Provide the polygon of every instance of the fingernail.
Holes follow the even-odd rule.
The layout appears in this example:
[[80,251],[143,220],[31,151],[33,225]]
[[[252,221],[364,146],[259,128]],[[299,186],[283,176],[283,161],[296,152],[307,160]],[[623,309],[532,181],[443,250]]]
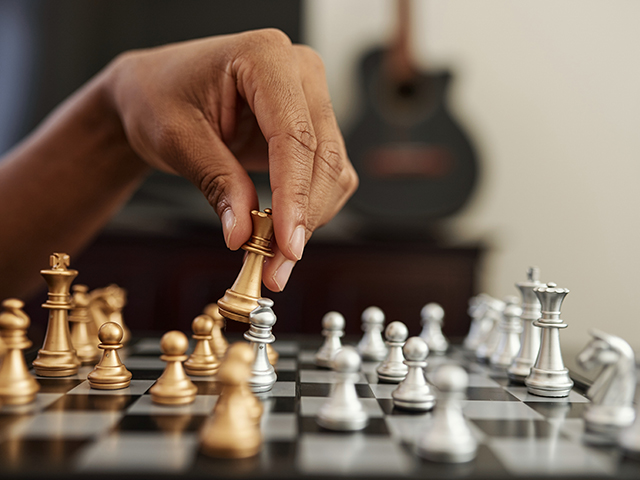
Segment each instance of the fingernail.
[[236,226],[236,218],[232,210],[229,208],[224,211],[221,219],[225,241],[228,248],[229,248],[231,235]]
[[281,292],[286,285],[291,274],[295,262],[290,260],[286,260],[276,271],[273,276],[273,278],[278,287]]
[[305,228],[302,226],[298,226],[294,231],[291,237],[290,242],[290,248],[297,260],[300,260],[302,257],[305,244]]

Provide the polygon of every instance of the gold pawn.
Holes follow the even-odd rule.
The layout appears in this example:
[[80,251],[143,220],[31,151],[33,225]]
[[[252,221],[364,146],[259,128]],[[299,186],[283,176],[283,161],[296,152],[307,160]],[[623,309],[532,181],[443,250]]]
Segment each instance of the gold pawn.
[[[248,381],[242,383],[239,388],[242,395],[239,397],[244,404],[249,416],[257,426],[259,425],[264,411],[264,407],[262,403],[258,398],[251,390]],[[224,361],[237,362],[247,366],[250,371],[255,360],[255,354],[252,347],[248,344],[241,342],[237,342],[229,348],[227,357]]]
[[200,315],[193,320],[192,325],[193,335],[192,337],[196,342],[194,350],[187,360],[184,364],[184,368],[187,374],[195,376],[208,376],[215,375],[219,369],[220,363],[211,348],[211,332],[215,323],[212,318],[206,315]]
[[211,303],[206,306],[204,310],[204,314],[209,316],[213,319],[214,323],[211,335],[212,337],[211,342],[211,346],[218,359],[221,360],[225,357],[227,350],[229,346],[228,342],[224,336],[223,331],[225,327],[225,319],[219,312],[218,305],[215,303]]
[[22,352],[33,344],[25,335],[30,324],[30,319],[22,309],[25,304],[19,299],[7,299],[2,302],[3,311],[0,315],[0,342],[4,341],[7,352],[0,368],[0,397],[7,405],[21,405],[30,403],[35,400],[37,393],[41,387],[29,372]]
[[71,283],[79,272],[67,268],[70,263],[70,255],[63,253],[53,253],[50,257],[50,264],[51,268],[40,272],[45,279],[49,287],[48,298],[42,307],[49,310],[49,317],[47,329],[43,346],[38,352],[37,358],[33,362],[33,366],[37,375],[49,377],[61,377],[77,374],[80,363],[71,342],[68,320],[68,311],[71,307],[69,292]]
[[[254,456],[262,449],[262,438],[259,426],[256,422],[251,411],[247,409],[245,385],[248,389],[248,381],[251,375],[251,363],[238,359],[243,356],[252,359],[254,350],[247,343],[237,343],[230,347],[228,356],[220,368],[218,375],[218,379],[223,386],[222,391],[212,415],[207,421],[201,431],[200,440],[200,448],[205,455],[217,458],[246,458]],[[241,353],[242,349],[247,350],[247,354]]]
[[233,285],[218,302],[220,314],[226,318],[250,324],[249,317],[251,311],[258,307],[258,299],[262,297],[261,292],[263,265],[266,257],[273,257],[274,253],[270,248],[270,243],[273,232],[272,210],[267,208],[263,213],[254,209],[251,213],[253,224],[253,233],[250,240],[241,247],[247,254],[240,272]]
[[182,363],[188,358],[185,354],[188,348],[188,339],[182,332],[176,331],[170,331],[163,335],[160,346],[163,355],[159,358],[167,363],[164,371],[150,390],[152,402],[164,405],[182,405],[189,404],[195,401],[197,388],[186,375]]
[[95,364],[98,360],[100,356],[100,350],[98,349],[97,332],[94,338],[89,327],[94,323],[89,316],[88,308],[90,301],[88,293],[88,286],[77,284],[72,286],[73,294],[72,301],[73,307],[69,315],[69,321],[71,324],[71,332],[70,332],[72,344],[80,361],[84,364]]
[[98,334],[101,343],[97,346],[104,351],[101,360],[87,377],[91,388],[102,390],[111,390],[127,388],[130,384],[132,376],[120,359],[117,350],[123,347],[121,342],[123,337],[123,331],[121,327],[114,322],[107,322],[100,327]]

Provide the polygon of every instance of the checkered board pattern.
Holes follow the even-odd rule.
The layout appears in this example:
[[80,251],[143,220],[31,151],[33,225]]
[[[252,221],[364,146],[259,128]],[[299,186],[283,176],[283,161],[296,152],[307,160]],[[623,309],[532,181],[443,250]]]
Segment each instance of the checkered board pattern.
[[213,377],[191,377],[198,388],[197,398],[192,405],[175,407],[153,405],[148,391],[163,370],[164,364],[159,358],[159,340],[146,337],[123,351],[124,362],[134,375],[130,386],[122,391],[91,390],[85,377],[91,368],[83,368],[77,376],[63,378],[38,378],[42,388],[35,403],[21,407],[1,407],[0,412],[0,478],[56,475],[81,478],[133,474],[155,478],[169,476],[255,478],[329,478],[333,477],[392,478],[427,478],[574,477],[615,477],[640,478],[640,464],[623,458],[616,449],[591,446],[584,442],[582,414],[589,401],[575,389],[567,399],[549,399],[529,395],[524,387],[510,386],[504,376],[472,361],[458,348],[445,357],[431,357],[427,374],[441,362],[455,362],[464,366],[470,374],[464,412],[479,443],[478,457],[468,464],[456,465],[437,464],[422,460],[412,452],[415,441],[428,425],[431,414],[412,414],[394,409],[391,394],[396,385],[377,383],[374,364],[365,363],[356,386],[357,392],[370,416],[370,424],[361,432],[341,433],[324,430],[316,424],[314,417],[328,395],[333,381],[333,372],[316,368],[313,363],[315,349],[301,348],[298,342],[279,341],[274,345],[279,352],[278,381],[271,392],[260,397],[266,409],[262,420],[263,450],[256,458],[240,460],[217,460],[203,456],[198,450],[198,432],[215,405],[220,390]]

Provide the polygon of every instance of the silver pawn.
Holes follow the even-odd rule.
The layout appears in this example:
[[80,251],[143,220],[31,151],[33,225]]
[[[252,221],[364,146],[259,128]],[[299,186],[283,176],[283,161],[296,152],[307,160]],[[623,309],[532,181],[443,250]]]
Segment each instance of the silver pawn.
[[[489,360],[490,365],[495,368],[504,371],[510,366],[520,348],[520,335],[522,331],[522,327],[520,317],[522,314],[522,308],[516,303],[510,303],[505,308],[503,315],[503,319],[499,325],[500,335],[498,345]],[[514,301],[517,298],[513,297]]]
[[468,333],[463,342],[463,347],[468,350],[475,351],[478,347],[483,337],[485,337],[491,327],[490,323],[483,320],[488,308],[488,301],[489,295],[482,293],[469,299],[467,312],[471,319],[470,327]]
[[468,385],[468,375],[461,366],[450,364],[444,364],[435,371],[432,380],[439,393],[433,413],[433,417],[424,435],[418,440],[417,449],[418,455],[432,461],[450,463],[462,463],[470,461],[476,456],[477,448],[477,442],[472,434],[462,411],[462,401],[465,397],[465,392]]
[[[632,458],[640,459],[640,401],[635,401],[635,417],[633,423],[621,431],[618,440],[618,444],[622,449],[625,455]],[[636,395],[640,395],[640,375],[638,372],[639,364],[636,364]]]
[[560,307],[569,290],[565,288],[559,288],[555,283],[551,282],[545,285],[535,288],[534,291],[541,304],[541,318],[532,323],[536,326],[542,328],[542,334],[540,350],[535,364],[525,382],[528,392],[535,395],[546,397],[564,397],[568,396],[573,386],[573,381],[569,378],[569,373],[563,362],[559,337],[559,330],[567,327],[560,317]]
[[503,320],[503,314],[506,304],[519,302],[516,296],[506,296],[503,301],[492,299],[486,316],[493,321],[491,329],[487,336],[481,343],[476,351],[476,356],[479,361],[488,361],[491,356],[497,347],[500,339],[500,326]]
[[435,404],[435,396],[431,388],[425,378],[424,369],[427,365],[426,359],[429,352],[429,347],[421,337],[410,337],[403,347],[403,352],[406,359],[404,363],[408,366],[409,370],[405,380],[391,393],[395,407],[402,409],[413,411],[427,411],[432,409]]
[[382,337],[381,333],[384,327],[385,315],[381,309],[375,306],[370,306],[363,311],[361,317],[364,334],[357,347],[359,353],[364,361],[381,361],[387,356],[387,348]]
[[333,368],[336,373],[336,383],[328,399],[322,406],[317,414],[316,421],[320,426],[331,430],[344,431],[355,431],[364,429],[368,423],[368,416],[364,409],[362,404],[357,395],[354,382],[361,367],[361,359],[355,348],[346,346],[337,353],[333,360]]
[[344,317],[338,312],[332,311],[325,314],[322,319],[322,334],[325,338],[324,343],[315,355],[315,364],[320,367],[331,368],[331,363],[334,356],[342,347],[340,338],[344,335],[345,321]]
[[250,314],[251,328],[244,334],[244,338],[253,344],[255,359],[251,371],[251,377],[249,381],[250,389],[255,393],[267,392],[271,390],[277,379],[276,373],[268,358],[267,345],[275,341],[275,337],[272,333],[272,327],[276,322],[277,318],[272,309],[274,303],[271,299],[265,298],[258,299],[258,306]]
[[394,383],[400,383],[407,375],[409,368],[404,363],[404,359],[402,349],[408,337],[408,329],[402,322],[394,321],[387,326],[385,333],[386,343],[388,347],[388,354],[384,361],[376,368],[378,379],[383,382]]
[[423,327],[420,337],[424,340],[432,353],[437,354],[443,354],[447,351],[449,344],[442,332],[442,326],[445,313],[443,308],[438,303],[432,302],[424,306],[421,311],[421,323]]
[[515,284],[520,291],[522,298],[522,313],[521,318],[523,325],[523,329],[520,341],[521,345],[519,351],[508,370],[507,374],[511,382],[523,384],[535,362],[540,348],[540,339],[541,333],[539,328],[533,325],[534,321],[539,319],[541,315],[541,308],[540,303],[533,290],[542,284],[539,280],[539,269],[536,267],[530,267],[527,272],[527,281]]
[[622,338],[594,329],[589,332],[593,338],[578,355],[577,361],[580,366],[587,370],[600,370],[599,375],[587,392],[587,396],[592,402],[587,407],[584,414],[585,425],[588,441],[602,444],[615,442],[620,431],[631,424],[634,420],[635,415],[633,404],[636,379],[635,360],[634,352],[630,345]]

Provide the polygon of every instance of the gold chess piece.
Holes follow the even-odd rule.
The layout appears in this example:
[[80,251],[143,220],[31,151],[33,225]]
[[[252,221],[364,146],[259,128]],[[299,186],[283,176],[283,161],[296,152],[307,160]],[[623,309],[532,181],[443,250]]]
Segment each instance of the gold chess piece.
[[[241,399],[245,403],[245,407],[256,425],[259,425],[263,414],[264,408],[262,403],[252,391],[248,382],[241,384],[239,388],[242,393]],[[237,342],[230,347],[225,361],[238,362],[248,365],[250,372],[255,360],[255,354],[252,347],[248,344],[241,342]],[[245,348],[249,345],[249,349]]]
[[277,363],[279,358],[279,353],[273,348],[272,344],[267,344],[267,354],[269,361],[270,365],[276,366]]
[[87,378],[90,384],[91,388],[103,390],[111,390],[127,388],[130,385],[132,374],[125,366],[119,357],[117,350],[122,348],[123,330],[116,322],[106,322],[99,328],[98,335],[101,343],[97,346],[104,351],[101,360],[89,374]]
[[3,311],[0,315],[0,341],[4,340],[6,347],[6,353],[0,369],[0,397],[6,405],[22,405],[34,401],[40,386],[29,372],[22,352],[33,344],[26,335],[31,320],[22,309],[24,304],[21,300],[10,298],[2,302]]
[[195,401],[197,388],[186,375],[182,363],[188,358],[185,354],[188,348],[188,339],[184,333],[177,331],[170,331],[163,335],[160,346],[163,355],[159,358],[167,363],[164,371],[150,390],[152,400],[154,403],[166,405],[182,405],[189,404]]
[[117,323],[123,329],[124,335],[122,343],[126,345],[130,340],[131,336],[131,332],[124,322],[122,311],[127,302],[127,295],[126,290],[115,284],[111,284],[106,287],[93,290],[90,294],[90,301],[89,310],[97,328],[109,321]]
[[196,342],[194,350],[187,360],[184,364],[184,368],[187,374],[195,376],[208,376],[216,374],[220,366],[220,362],[212,350],[211,345],[211,333],[214,326],[214,322],[212,318],[207,315],[200,315],[193,320],[192,324],[193,338]]
[[224,336],[223,331],[225,327],[225,318],[220,314],[217,303],[211,303],[206,306],[204,310],[204,314],[210,316],[214,322],[213,328],[211,333],[212,337],[211,342],[211,346],[218,359],[221,360],[225,357],[227,349],[229,348],[228,342]]
[[[218,381],[223,385],[221,394],[212,415],[205,424],[202,430],[200,438],[201,442],[200,447],[203,453],[209,456],[219,458],[246,458],[254,456],[262,449],[262,438],[258,423],[256,423],[251,411],[247,407],[245,396],[251,374],[251,365],[252,361],[246,362],[238,358],[242,356],[252,359],[254,350],[248,344],[238,343],[230,346],[229,353],[236,350],[237,354],[229,355],[221,365],[218,375]],[[241,352],[242,348],[249,353]]]
[[100,351],[98,348],[97,333],[96,331],[95,339],[90,330],[90,326],[93,322],[89,315],[88,309],[90,301],[88,293],[88,286],[77,284],[72,287],[73,294],[72,299],[73,307],[69,315],[69,321],[71,325],[71,332],[70,332],[72,344],[80,361],[84,364],[95,364],[98,360],[100,356]]
[[50,257],[50,264],[51,268],[40,272],[49,286],[48,299],[41,307],[49,310],[49,317],[47,330],[43,346],[38,352],[37,358],[32,362],[37,376],[56,377],[69,376],[78,373],[80,362],[71,341],[68,322],[68,310],[72,308],[69,293],[71,283],[78,274],[76,270],[68,269],[70,258],[67,253],[53,253]]
[[261,296],[262,275],[265,258],[275,256],[270,247],[270,243],[273,233],[272,210],[267,208],[263,213],[254,209],[251,213],[253,222],[253,233],[249,241],[241,247],[247,252],[242,268],[232,287],[228,289],[223,297],[218,300],[219,312],[223,317],[249,324],[249,313],[259,306],[257,301]]

